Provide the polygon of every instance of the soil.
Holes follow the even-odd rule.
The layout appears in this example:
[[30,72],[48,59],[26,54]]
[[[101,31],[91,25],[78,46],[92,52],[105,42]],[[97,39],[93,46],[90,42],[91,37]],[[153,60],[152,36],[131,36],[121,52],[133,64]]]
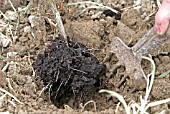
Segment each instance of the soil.
[[[145,88],[143,87],[139,88],[134,85],[139,82],[135,82],[133,76],[126,76],[125,66],[119,66],[112,72],[113,68],[117,65],[118,60],[115,54],[111,53],[111,43],[114,37],[118,37],[122,39],[125,44],[131,47],[149,30],[154,26],[154,19],[155,13],[158,7],[156,3],[152,2],[153,7],[147,7],[144,3],[140,11],[132,8],[134,2],[131,0],[98,0],[98,1],[119,11],[118,15],[108,10],[105,11],[94,9],[89,10],[80,15],[79,11],[89,5],[80,5],[60,8],[66,3],[77,2],[81,0],[69,0],[62,3],[62,1],[56,2],[60,9],[65,30],[68,37],[68,46],[59,33],[59,29],[56,25],[54,14],[52,13],[50,4],[46,1],[33,0],[27,13],[24,10],[19,12],[20,22],[16,29],[17,18],[11,17],[9,11],[12,7],[3,7],[2,11],[12,19],[12,22],[7,21],[1,14],[0,21],[0,32],[7,37],[0,35],[1,50],[0,65],[2,71],[0,73],[0,87],[8,91],[23,103],[23,105],[7,95],[0,103],[0,112],[5,112],[27,114],[27,113],[44,114],[48,113],[67,114],[67,113],[76,114],[82,113],[86,114],[97,113],[101,114],[124,113],[123,106],[119,106],[117,112],[115,112],[119,102],[116,98],[106,94],[97,92],[102,89],[108,89],[119,93],[124,96],[127,103],[133,100],[139,102],[140,102],[140,96],[145,94]],[[159,48],[150,54],[152,57],[156,65],[156,75],[152,91],[149,97],[149,101],[156,101],[168,98],[170,98],[170,74],[167,74],[163,79],[156,78],[170,69],[170,42]],[[168,113],[170,107],[168,103],[149,109],[148,113],[155,113],[164,110]],[[150,65],[148,61],[142,61],[142,67],[146,73],[150,72]],[[25,3],[18,3],[17,7],[27,7],[29,0]],[[1,92],[1,96],[5,93]]]
[[50,42],[51,45],[45,50],[43,54],[38,55],[38,56],[33,66],[36,71],[37,79],[39,76],[40,80],[43,80],[43,84],[47,87],[47,89],[46,93],[48,93],[50,97],[50,99],[57,107],[65,105],[63,104],[68,104],[72,97],[73,99],[74,97],[72,106],[77,107],[78,107],[81,102],[87,102],[89,101],[85,101],[88,96],[89,93],[94,93],[92,92],[98,91],[98,88],[102,82],[100,80],[105,76],[106,72],[106,66],[103,64],[100,65],[98,60],[97,59],[97,58],[90,54],[90,51],[83,45],[76,42],[76,43],[68,41],[67,43],[62,37],[57,37],[55,41]]

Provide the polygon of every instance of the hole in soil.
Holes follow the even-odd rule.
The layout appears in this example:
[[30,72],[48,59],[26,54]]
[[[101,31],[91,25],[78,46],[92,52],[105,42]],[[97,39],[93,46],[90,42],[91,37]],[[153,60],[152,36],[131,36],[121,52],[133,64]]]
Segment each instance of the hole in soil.
[[47,87],[45,93],[49,95],[51,100],[56,106],[61,107],[69,102],[74,102],[72,103],[74,107],[78,107],[80,103],[84,103],[90,100],[90,96],[97,91],[100,85],[102,77],[105,75],[106,71],[106,66],[103,64],[99,64],[99,62],[97,58],[93,56],[83,44],[68,41],[68,47],[62,37],[59,37],[55,39],[57,40],[51,41],[51,46],[50,44],[46,50],[45,50],[43,54],[38,55],[37,59],[34,63],[33,66],[36,72],[37,77],[39,77],[43,81],[44,87]]
[[103,13],[104,14],[107,16],[113,17],[114,15],[116,20],[120,20],[121,18],[121,10],[118,8],[113,8],[119,12],[117,13],[115,13],[110,10],[104,10]]

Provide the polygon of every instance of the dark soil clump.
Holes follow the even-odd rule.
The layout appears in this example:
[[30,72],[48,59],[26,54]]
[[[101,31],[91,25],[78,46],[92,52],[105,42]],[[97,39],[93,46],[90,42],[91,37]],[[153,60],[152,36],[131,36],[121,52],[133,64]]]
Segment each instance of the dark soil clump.
[[45,87],[47,87],[46,92],[50,95],[50,99],[55,105],[59,106],[63,106],[63,104],[67,104],[70,100],[73,100],[73,105],[78,106],[80,102],[81,104],[90,100],[88,96],[97,91],[99,86],[100,86],[101,80],[101,76],[104,76],[106,72],[106,66],[102,64],[99,64],[99,62],[96,57],[93,56],[83,44],[71,42],[72,41],[68,41],[68,47],[62,37],[59,37],[55,39],[57,40],[51,41],[51,45],[48,46],[48,47],[43,54],[38,55],[37,59],[34,64],[34,68],[36,72],[36,75],[42,80]]

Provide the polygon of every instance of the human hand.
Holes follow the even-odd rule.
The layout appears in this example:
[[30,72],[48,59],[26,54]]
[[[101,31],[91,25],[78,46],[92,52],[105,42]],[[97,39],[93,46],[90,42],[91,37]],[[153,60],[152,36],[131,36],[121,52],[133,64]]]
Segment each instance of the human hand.
[[157,34],[162,35],[166,32],[169,26],[170,22],[170,0],[163,0],[163,1],[157,13],[156,12],[155,21],[155,30]]

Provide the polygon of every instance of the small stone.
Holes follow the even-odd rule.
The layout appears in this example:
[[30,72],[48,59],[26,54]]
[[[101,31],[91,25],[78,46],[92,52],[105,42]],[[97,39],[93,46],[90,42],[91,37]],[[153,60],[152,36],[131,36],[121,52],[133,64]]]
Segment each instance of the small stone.
[[170,57],[168,56],[162,56],[161,59],[161,61],[165,63],[169,63],[170,61]]
[[93,19],[100,18],[100,17],[103,12],[98,12],[90,17],[92,18],[90,19]]
[[149,21],[150,17],[148,16],[146,17],[145,17],[144,21]]
[[31,31],[31,27],[30,26],[26,26],[25,28],[24,26],[24,32],[30,33],[29,32]]
[[38,98],[37,102],[43,102],[45,100],[42,98]]
[[1,33],[0,36],[0,45],[3,47],[5,47],[10,46],[8,45],[12,42],[10,38],[6,36]]
[[20,37],[19,40],[20,42],[24,42],[28,41],[28,37]]
[[127,4],[125,3],[127,2],[123,0],[121,3],[123,5]]
[[17,19],[17,13],[13,11],[8,10],[8,12],[7,10],[5,14],[7,18],[13,21],[16,21]]
[[56,109],[56,106],[55,105],[51,105],[47,108],[52,109]]
[[143,19],[146,17],[142,14],[141,17]]
[[100,19],[100,23],[103,23],[104,24],[108,22],[104,19]]
[[31,16],[28,17],[29,23],[31,23],[31,27],[37,26],[39,23],[40,21],[41,23],[41,18],[36,16],[31,15]]

